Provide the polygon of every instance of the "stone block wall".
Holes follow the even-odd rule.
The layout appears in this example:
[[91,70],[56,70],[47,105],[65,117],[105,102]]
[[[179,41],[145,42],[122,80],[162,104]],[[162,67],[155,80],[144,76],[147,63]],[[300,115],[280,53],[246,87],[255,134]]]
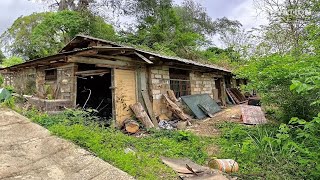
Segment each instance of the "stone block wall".
[[164,99],[162,98],[162,94],[166,94],[168,92],[166,91],[170,89],[169,67],[167,66],[153,66],[155,67],[150,67],[149,86],[151,96],[152,94],[153,106],[153,110],[156,116],[158,116],[163,113],[168,113]]
[[72,64],[64,66],[62,66],[57,68],[57,83],[59,90],[58,99],[66,99],[75,100],[76,95],[76,89],[75,91],[76,85],[76,77],[74,76],[76,68],[76,65]]
[[210,73],[206,73],[196,72],[194,71],[190,73],[190,78],[191,94],[209,94],[212,98],[214,97],[213,93],[213,89],[215,89],[215,87],[214,74]]
[[[166,94],[168,92],[166,91],[170,89],[170,84],[169,67],[167,66],[153,66],[155,67],[150,67],[149,72],[150,70],[149,83],[150,95],[152,95],[153,105],[153,110],[156,116],[160,116],[159,115],[164,113],[165,114],[169,113],[166,106],[164,99],[162,98],[162,94]],[[215,87],[215,82],[214,77],[215,79],[216,75],[212,73],[203,73],[195,71],[191,71],[193,72],[190,72],[190,81],[191,95],[196,94],[208,94],[213,98],[214,98],[214,94],[213,93],[218,91],[214,91]]]

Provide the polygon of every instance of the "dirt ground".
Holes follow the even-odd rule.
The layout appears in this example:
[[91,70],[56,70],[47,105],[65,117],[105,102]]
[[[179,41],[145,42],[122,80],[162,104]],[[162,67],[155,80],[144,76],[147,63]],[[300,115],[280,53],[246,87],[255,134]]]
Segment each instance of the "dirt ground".
[[215,136],[219,135],[219,131],[215,126],[215,124],[222,122],[227,122],[225,121],[237,123],[243,123],[240,119],[241,114],[241,110],[240,105],[232,105],[234,106],[230,106],[215,114],[213,118],[209,118],[202,120],[195,120],[192,122],[192,126],[189,127],[188,130],[200,136],[206,136],[210,137],[211,136]]

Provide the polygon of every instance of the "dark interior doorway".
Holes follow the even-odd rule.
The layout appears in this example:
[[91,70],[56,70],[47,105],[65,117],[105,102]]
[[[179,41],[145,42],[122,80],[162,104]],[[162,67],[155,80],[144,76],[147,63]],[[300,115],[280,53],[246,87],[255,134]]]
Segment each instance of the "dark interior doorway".
[[222,83],[222,79],[221,78],[217,78],[216,80],[215,78],[215,86],[218,91],[218,98],[221,102],[222,100],[222,86],[221,88]]
[[225,82],[226,88],[231,88],[231,77],[229,76],[224,76],[225,78]]
[[95,74],[80,76],[77,77],[77,100],[76,102],[79,107],[84,109],[88,109],[89,108],[95,110],[94,115],[108,119],[112,117],[112,92],[110,88],[111,86],[111,73],[109,72],[110,73],[99,74],[95,75]]

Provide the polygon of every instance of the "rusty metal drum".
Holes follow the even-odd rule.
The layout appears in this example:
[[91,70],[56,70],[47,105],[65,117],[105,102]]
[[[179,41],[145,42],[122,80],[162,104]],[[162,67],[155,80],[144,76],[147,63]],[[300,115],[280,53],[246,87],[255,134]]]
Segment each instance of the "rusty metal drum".
[[208,162],[208,165],[210,168],[217,169],[224,172],[228,173],[237,172],[239,169],[238,163],[235,161],[231,159],[213,159]]

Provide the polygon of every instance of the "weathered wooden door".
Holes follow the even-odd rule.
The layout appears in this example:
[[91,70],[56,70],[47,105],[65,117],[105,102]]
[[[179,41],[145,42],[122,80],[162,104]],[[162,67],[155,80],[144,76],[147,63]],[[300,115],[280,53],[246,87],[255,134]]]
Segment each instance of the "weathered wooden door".
[[129,118],[133,116],[132,111],[131,111],[129,106],[137,102],[136,85],[136,74],[134,70],[127,70],[115,69],[114,72],[115,95],[115,113],[116,113],[115,117],[118,125],[121,125],[126,118]]

